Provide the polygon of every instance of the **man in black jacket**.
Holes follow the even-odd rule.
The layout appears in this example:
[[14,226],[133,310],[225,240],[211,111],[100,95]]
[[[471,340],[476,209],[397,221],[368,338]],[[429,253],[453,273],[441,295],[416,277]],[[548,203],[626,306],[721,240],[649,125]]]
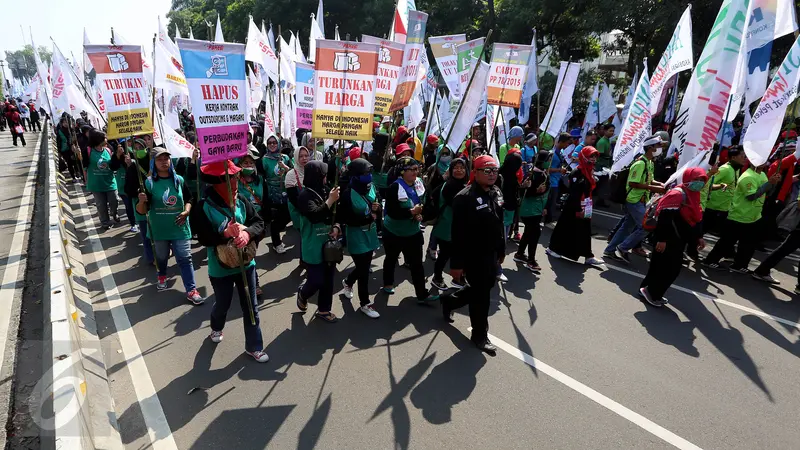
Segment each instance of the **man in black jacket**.
[[505,253],[505,245],[503,221],[503,197],[499,188],[495,186],[498,173],[498,165],[492,156],[482,155],[474,161],[475,180],[455,197],[453,204],[452,252],[450,264],[452,279],[460,279],[464,275],[469,285],[451,296],[442,296],[443,313],[446,320],[452,323],[452,311],[468,304],[472,329],[472,340],[478,348],[492,356],[496,355],[496,348],[488,338],[488,316],[491,290],[496,283],[496,273],[498,265],[502,263]]

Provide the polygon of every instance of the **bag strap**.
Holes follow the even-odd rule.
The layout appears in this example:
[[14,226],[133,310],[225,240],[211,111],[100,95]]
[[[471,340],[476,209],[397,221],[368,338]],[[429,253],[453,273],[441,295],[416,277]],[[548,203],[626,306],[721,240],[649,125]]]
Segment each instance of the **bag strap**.
[[253,189],[249,186],[249,184],[245,182],[244,185],[244,186],[250,193],[254,198],[258,205],[260,206],[262,205],[262,201],[261,200],[256,194]]

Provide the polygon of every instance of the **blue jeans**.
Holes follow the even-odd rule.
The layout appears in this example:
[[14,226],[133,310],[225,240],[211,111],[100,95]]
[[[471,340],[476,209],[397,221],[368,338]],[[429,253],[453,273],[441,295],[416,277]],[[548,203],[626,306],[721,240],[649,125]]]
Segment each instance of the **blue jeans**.
[[170,247],[174,254],[181,273],[181,277],[186,291],[188,293],[196,288],[191,253],[190,240],[186,239],[180,240],[158,240],[154,241],[159,276],[166,276],[168,259],[170,254]]
[[134,212],[134,207],[131,199],[126,195],[120,193],[120,197],[125,207],[126,213],[130,226],[134,226],[136,223]]
[[624,205],[625,213],[619,228],[605,250],[606,253],[614,252],[618,245],[622,251],[629,251],[638,245],[647,236],[648,232],[642,228],[642,223],[646,207],[645,203],[640,202],[638,203],[627,203]]
[[[210,277],[210,281],[215,294],[215,300],[212,306],[210,321],[212,331],[222,331],[225,325],[227,313],[231,305],[235,284],[242,312],[242,317],[245,335],[245,349],[249,352],[263,351],[263,341],[258,313],[256,294],[256,270],[254,265],[246,270],[247,284],[248,289],[245,293],[242,277],[239,273],[223,277]],[[253,309],[255,324],[251,323],[248,301]]]
[[154,256],[152,247],[150,239],[147,236],[147,220],[143,220],[138,222],[140,233],[144,249],[144,256],[147,264],[152,264],[154,261]]

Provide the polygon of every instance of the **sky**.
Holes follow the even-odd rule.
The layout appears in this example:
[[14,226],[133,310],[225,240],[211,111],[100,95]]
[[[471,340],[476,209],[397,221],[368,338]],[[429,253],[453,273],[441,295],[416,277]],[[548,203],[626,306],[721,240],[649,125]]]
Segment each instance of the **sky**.
[[[84,27],[92,44],[110,43],[111,27],[132,43],[152,46],[152,38],[158,27],[158,15],[167,24],[166,15],[171,5],[171,0],[82,0],[78,3],[65,0],[36,0],[34,7],[30,1],[18,0],[0,0],[0,10],[4,19],[4,25],[0,42],[0,59],[5,60],[5,51],[16,51],[31,43],[31,31],[36,45],[52,48],[51,36],[67,59],[72,60],[71,51],[77,59],[81,59]],[[4,61],[5,75],[9,78],[11,74]]]

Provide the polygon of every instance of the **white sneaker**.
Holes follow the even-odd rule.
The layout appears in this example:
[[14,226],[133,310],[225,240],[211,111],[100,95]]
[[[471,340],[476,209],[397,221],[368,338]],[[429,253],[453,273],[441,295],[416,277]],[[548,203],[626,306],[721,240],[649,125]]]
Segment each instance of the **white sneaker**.
[[347,284],[346,280],[343,280],[342,283],[343,288],[343,292],[346,298],[351,299],[352,299],[354,295],[352,287]]
[[595,266],[600,266],[605,264],[604,260],[603,260],[599,258],[591,257],[592,258],[587,258],[585,262],[586,265]]
[[374,309],[372,305],[373,304],[371,304],[360,307],[359,311],[366,315],[368,317],[374,319],[380,318],[380,314],[376,311]]
[[502,272],[497,275],[496,279],[501,282],[508,282],[508,278]]
[[254,358],[257,362],[262,363],[269,361],[269,357],[268,356],[265,352],[261,351],[252,352],[246,351],[245,353],[249,355]]
[[545,250],[546,254],[547,254],[552,257],[558,259],[562,258],[562,256],[548,248]]
[[275,251],[279,254],[283,254],[287,251],[286,246],[282,243],[277,246],[274,247]]
[[130,227],[129,232],[134,233],[139,233],[140,231],[138,225],[134,225]]
[[210,340],[215,343],[220,343],[223,339],[223,332],[221,331],[212,331],[210,335],[209,336]]

